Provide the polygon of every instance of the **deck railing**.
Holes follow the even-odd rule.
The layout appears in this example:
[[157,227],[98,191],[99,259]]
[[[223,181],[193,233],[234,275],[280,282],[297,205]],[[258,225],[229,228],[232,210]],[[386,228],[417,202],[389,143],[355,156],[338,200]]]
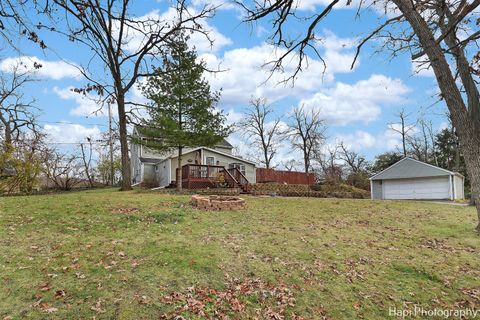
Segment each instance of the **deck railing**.
[[248,183],[248,181],[247,179],[241,171],[237,168],[229,168],[228,171],[235,179],[235,180],[239,182],[237,183],[244,184]]
[[227,170],[236,181],[236,182],[244,188],[244,191],[248,191],[247,190],[249,186],[249,182],[248,180],[242,172],[237,168],[230,168]]
[[223,166],[207,165],[191,164],[187,164],[182,167],[182,186],[187,189],[196,189],[218,187],[228,187],[232,188],[236,186],[237,181]]

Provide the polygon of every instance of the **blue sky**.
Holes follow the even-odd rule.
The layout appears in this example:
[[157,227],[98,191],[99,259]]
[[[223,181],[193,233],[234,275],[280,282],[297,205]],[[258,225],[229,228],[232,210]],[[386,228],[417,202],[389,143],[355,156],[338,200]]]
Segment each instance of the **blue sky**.
[[[365,46],[354,69],[349,70],[359,38],[375,27],[382,17],[374,10],[364,12],[360,19],[355,19],[355,6],[334,10],[316,31],[323,38],[318,44],[319,51],[328,64],[324,74],[323,66],[317,58],[311,56],[309,67],[300,75],[294,86],[277,84],[286,75],[274,74],[269,82],[264,83],[270,72],[261,66],[274,56],[274,48],[268,44],[269,25],[267,20],[257,24],[246,24],[241,21],[242,13],[238,7],[227,3],[218,10],[214,18],[204,22],[216,41],[213,48],[209,48],[203,38],[194,38],[191,44],[196,46],[201,57],[212,67],[220,66],[225,72],[206,76],[214,89],[222,89],[222,96],[219,107],[229,114],[229,121],[239,121],[251,97],[265,97],[274,106],[276,115],[287,122],[289,112],[296,106],[304,104],[306,108],[319,108],[328,128],[328,143],[342,142],[371,159],[378,153],[395,149],[399,142],[399,137],[388,129],[388,124],[396,121],[395,115],[403,106],[410,113],[412,122],[422,116],[432,121],[436,129],[446,124],[444,103],[436,103],[436,83],[432,73],[428,71],[416,74],[408,53],[392,59],[389,52],[373,53],[382,45],[376,39]],[[4,49],[1,56],[0,69],[7,73],[14,60],[21,59],[28,64],[38,60],[43,66],[37,73],[38,81],[30,85],[26,93],[36,99],[36,104],[41,110],[39,119],[54,143],[68,143],[83,142],[86,136],[97,136],[107,128],[106,110],[96,114],[91,113],[99,108],[94,102],[71,91],[71,87],[80,86],[86,82],[71,64],[85,64],[89,56],[86,48],[51,34],[45,36],[49,49],[43,51],[25,39],[19,42],[20,53],[10,49]],[[135,2],[134,15],[156,14],[161,16],[167,9],[167,2],[143,1]],[[300,7],[305,14],[322,8],[323,0],[303,0]],[[284,142],[276,161],[298,159],[298,155],[290,150],[289,144]],[[244,138],[236,132],[229,140],[246,156],[249,149]],[[294,36],[302,26],[292,22],[287,31]],[[137,89],[130,93],[130,99],[142,99]],[[194,0],[191,6],[200,6],[204,0]],[[286,69],[287,74],[293,70],[294,60]]]

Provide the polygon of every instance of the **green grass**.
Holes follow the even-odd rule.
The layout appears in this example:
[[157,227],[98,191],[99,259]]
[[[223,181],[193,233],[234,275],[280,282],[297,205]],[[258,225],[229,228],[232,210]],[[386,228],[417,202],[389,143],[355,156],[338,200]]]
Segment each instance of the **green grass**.
[[416,305],[428,308],[480,307],[480,237],[474,233],[476,215],[473,208],[422,202],[386,202],[364,200],[246,197],[248,207],[246,211],[212,212],[197,211],[188,206],[188,197],[146,192],[119,192],[111,189],[53,195],[0,198],[0,319],[46,318],[52,319],[169,319],[179,314],[188,319],[218,318],[222,315],[235,319],[271,319],[277,314],[288,319],[355,319],[387,319],[389,307],[412,308]]

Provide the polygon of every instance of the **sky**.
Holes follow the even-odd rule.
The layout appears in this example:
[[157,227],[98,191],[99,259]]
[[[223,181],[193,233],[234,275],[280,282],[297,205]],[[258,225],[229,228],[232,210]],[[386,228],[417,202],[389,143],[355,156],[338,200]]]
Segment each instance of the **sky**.
[[[383,152],[398,149],[400,136],[389,128],[389,124],[397,121],[396,114],[405,107],[412,123],[421,117],[431,120],[435,130],[444,127],[447,121],[445,117],[446,108],[442,102],[438,102],[436,81],[430,69],[419,72],[407,53],[393,58],[390,52],[378,51],[382,43],[374,39],[364,47],[354,68],[350,68],[358,42],[382,20],[383,15],[376,9],[366,11],[356,18],[356,6],[341,6],[333,11],[317,28],[316,33],[321,39],[316,45],[327,67],[315,56],[309,56],[309,64],[294,83],[280,84],[279,82],[294,71],[295,60],[286,64],[285,74],[272,73],[264,64],[280,53],[270,43],[268,37],[272,30],[268,20],[253,24],[243,22],[244,12],[234,4],[215,0],[220,6],[214,17],[203,23],[215,41],[212,48],[203,37],[192,37],[191,43],[197,50],[200,57],[212,68],[220,68],[223,72],[205,75],[214,90],[221,90],[222,95],[218,107],[226,112],[229,123],[240,122],[251,98],[265,97],[275,111],[275,115],[287,124],[292,109],[302,105],[319,111],[327,127],[327,145],[341,142],[370,159]],[[86,81],[75,66],[88,63],[89,51],[80,44],[71,43],[56,35],[44,34],[48,48],[44,51],[25,39],[18,40],[16,51],[5,45],[0,56],[0,71],[8,73],[14,63],[20,59],[28,66],[38,61],[42,66],[36,73],[37,81],[30,84],[24,93],[36,100],[35,104],[39,109],[39,122],[49,136],[49,142],[60,147],[86,141],[86,137],[99,138],[108,128],[107,111],[99,107],[94,101],[70,90],[84,85]],[[168,2],[139,0],[131,10],[135,16],[153,15],[161,18],[169,15]],[[292,150],[288,142],[284,140],[274,162],[279,165],[291,159],[300,160],[300,154]],[[228,139],[236,148],[237,152],[246,157],[251,156],[247,142],[237,129]],[[310,14],[323,8],[326,0],[300,0],[298,10],[303,14]],[[294,35],[305,26],[300,23],[290,23],[286,30]],[[129,99],[140,101],[144,98],[136,87],[129,94]],[[207,0],[193,0],[190,5],[194,8],[200,8]],[[96,71],[101,73],[100,66]]]

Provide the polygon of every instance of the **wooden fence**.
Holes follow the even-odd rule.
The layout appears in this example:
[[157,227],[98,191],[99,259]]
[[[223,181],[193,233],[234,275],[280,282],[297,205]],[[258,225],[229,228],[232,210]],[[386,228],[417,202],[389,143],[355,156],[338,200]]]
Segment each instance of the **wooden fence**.
[[315,178],[313,173],[309,173],[290,171],[283,171],[271,169],[261,168],[256,168],[256,182],[259,183],[275,182],[280,183],[294,184],[298,184],[311,185],[315,183]]

